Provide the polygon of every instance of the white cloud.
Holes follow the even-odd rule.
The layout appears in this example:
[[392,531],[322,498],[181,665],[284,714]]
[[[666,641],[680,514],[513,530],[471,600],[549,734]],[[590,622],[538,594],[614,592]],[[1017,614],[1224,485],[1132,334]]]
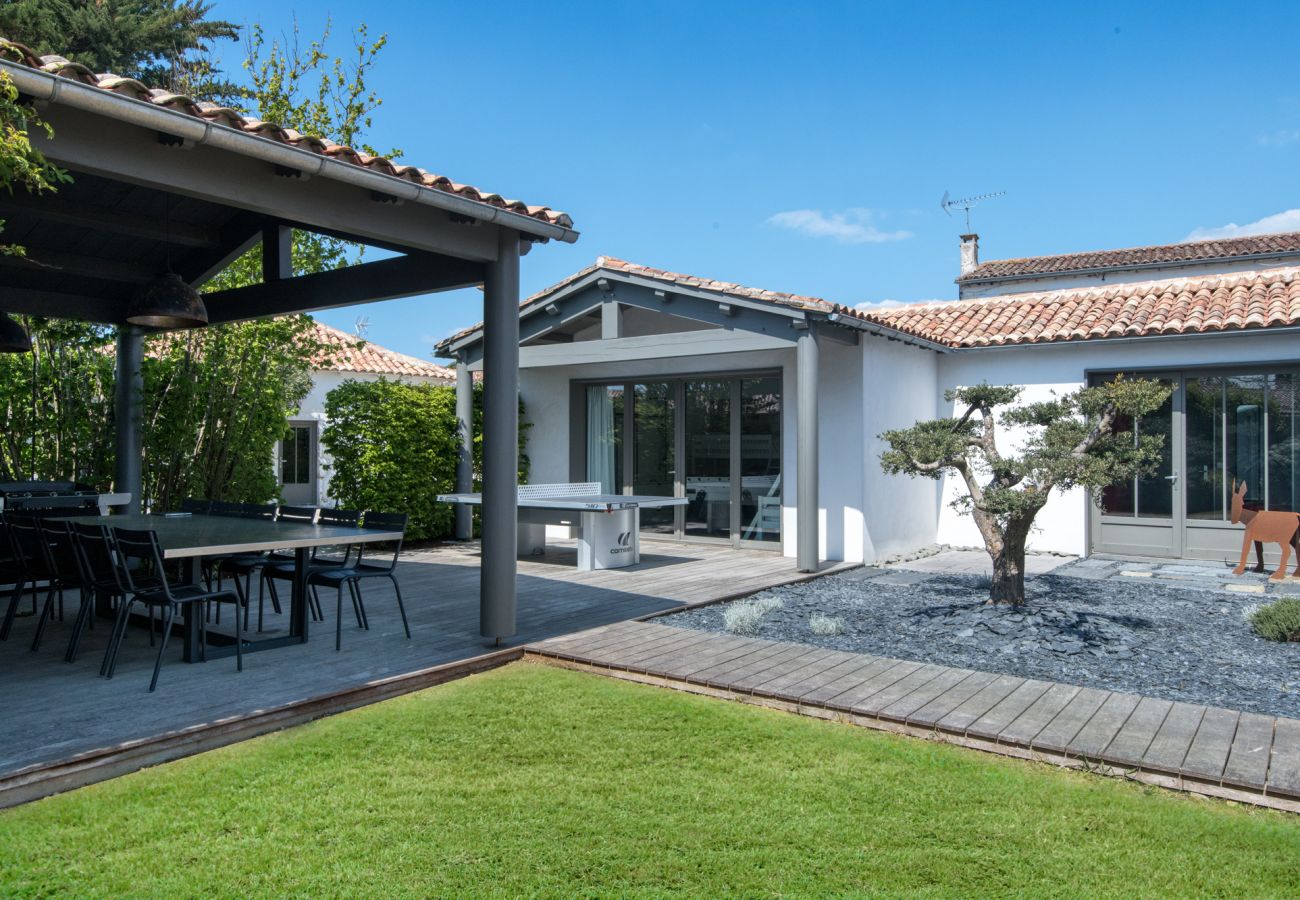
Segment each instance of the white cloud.
[[1286,146],[1300,142],[1300,129],[1282,129],[1269,133],[1260,135],[1256,142],[1262,146],[1277,147]]
[[842,211],[826,213],[820,210],[806,209],[786,211],[774,214],[766,220],[769,225],[798,232],[811,237],[830,238],[846,244],[879,243],[909,239],[913,236],[912,232],[904,230],[886,231],[877,227],[876,222],[884,216],[868,208],[850,208]]
[[912,305],[951,302],[937,299],[905,301],[893,299],[885,299],[878,301],[869,301],[856,304],[854,309],[864,312],[870,312]]
[[1194,230],[1184,238],[1184,242],[1295,231],[1300,231],[1300,208],[1294,208],[1242,225],[1232,223],[1217,227],[1201,227]]

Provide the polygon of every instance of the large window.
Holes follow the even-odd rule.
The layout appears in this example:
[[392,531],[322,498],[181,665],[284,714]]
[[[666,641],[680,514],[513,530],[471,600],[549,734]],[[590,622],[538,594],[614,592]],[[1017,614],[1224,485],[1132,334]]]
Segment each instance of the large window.
[[775,372],[740,376],[707,376],[655,381],[628,381],[584,386],[586,403],[586,480],[599,481],[607,492],[686,497],[685,507],[641,511],[642,530],[695,538],[771,543],[780,541],[781,499],[781,375]]
[[1134,444],[1143,436],[1159,436],[1163,439],[1160,464],[1150,476],[1116,484],[1102,491],[1102,509],[1106,515],[1157,518],[1171,518],[1173,509],[1173,406],[1171,397],[1161,408],[1135,422],[1127,417],[1121,417],[1117,424],[1119,430],[1131,431]]

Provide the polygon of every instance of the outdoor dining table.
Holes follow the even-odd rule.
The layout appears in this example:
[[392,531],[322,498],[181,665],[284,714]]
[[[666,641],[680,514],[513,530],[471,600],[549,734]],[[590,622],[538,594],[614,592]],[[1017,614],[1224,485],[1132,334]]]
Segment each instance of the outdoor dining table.
[[[187,582],[202,584],[202,557],[290,549],[294,550],[295,572],[290,603],[288,634],[257,640],[245,639],[244,653],[307,642],[309,621],[306,572],[312,548],[400,540],[402,532],[275,520],[199,515],[137,515],[69,517],[68,521],[119,528],[156,531],[164,560],[179,560],[184,564]],[[187,663],[201,660],[200,609],[194,604],[185,604],[183,615],[183,658]],[[208,645],[206,656],[221,656],[234,654],[234,641],[225,647]],[[209,628],[209,638],[215,637]]]

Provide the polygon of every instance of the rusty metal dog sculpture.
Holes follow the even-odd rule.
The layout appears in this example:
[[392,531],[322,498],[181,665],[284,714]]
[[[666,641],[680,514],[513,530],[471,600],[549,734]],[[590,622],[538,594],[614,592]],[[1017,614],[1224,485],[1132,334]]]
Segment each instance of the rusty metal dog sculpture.
[[1294,512],[1272,511],[1260,511],[1244,509],[1244,501],[1248,486],[1244,480],[1239,487],[1234,479],[1231,504],[1231,524],[1245,524],[1246,528],[1239,565],[1232,571],[1237,576],[1245,572],[1251,544],[1255,542],[1257,550],[1263,542],[1277,542],[1281,547],[1281,562],[1277,570],[1270,576],[1270,580],[1280,580],[1284,579],[1292,548],[1297,549],[1297,567],[1294,574],[1300,577],[1300,514]]

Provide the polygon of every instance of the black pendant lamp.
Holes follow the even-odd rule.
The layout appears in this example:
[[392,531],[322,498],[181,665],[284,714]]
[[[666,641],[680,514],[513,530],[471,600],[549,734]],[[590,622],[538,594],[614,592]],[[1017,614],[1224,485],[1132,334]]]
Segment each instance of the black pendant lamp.
[[32,344],[29,334],[17,321],[7,314],[0,313],[0,353],[28,353],[32,351]]
[[141,292],[130,302],[125,320],[130,324],[168,329],[201,327],[208,324],[208,314],[199,293],[174,273],[169,271],[147,283]]
[[126,317],[128,324],[167,329],[203,327],[208,324],[208,313],[199,293],[171,270],[169,233],[170,195],[165,195],[164,219],[167,254],[167,269],[165,273],[151,280],[129,304]]

